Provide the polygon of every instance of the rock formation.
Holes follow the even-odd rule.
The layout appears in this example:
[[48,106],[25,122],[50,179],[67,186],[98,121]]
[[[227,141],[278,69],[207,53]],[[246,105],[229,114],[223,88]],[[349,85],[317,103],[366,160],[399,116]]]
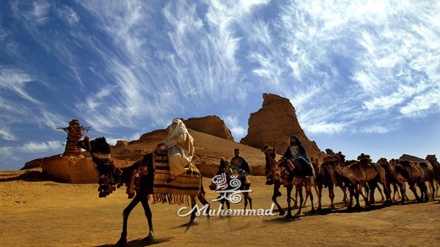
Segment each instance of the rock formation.
[[81,154],[82,150],[76,147],[77,142],[81,140],[84,131],[88,130],[88,128],[81,125],[80,124],[79,120],[73,119],[69,122],[69,126],[64,128],[59,128],[64,130],[67,134],[66,148],[65,149],[64,155],[77,155]]
[[219,118],[220,117],[213,115],[215,116],[209,116],[198,118],[190,118],[186,120],[184,120],[184,122],[187,127],[197,131],[201,132],[222,138],[232,141],[234,141],[234,139],[232,135],[230,130],[228,129],[224,123],[224,121]]
[[[257,112],[250,114],[248,135],[238,143],[234,141],[230,131],[218,116],[209,116],[198,118],[190,118],[184,121],[195,141],[195,154],[193,161],[205,177],[211,177],[215,175],[221,157],[228,159],[232,158],[234,148],[239,148],[242,156],[246,158],[251,167],[251,175],[264,175],[264,167],[265,163],[264,156],[260,150],[263,145],[267,144],[276,147],[279,153],[283,152],[288,145],[289,137],[293,134],[297,135],[304,145],[309,155],[322,160],[323,154],[314,142],[310,141],[305,135],[296,118],[295,110],[289,100],[273,94],[263,94],[263,107]],[[31,161],[26,164],[24,169],[39,166],[43,167],[43,175],[54,181],[73,183],[96,183],[98,176],[89,153],[85,152],[77,152],[76,143],[82,136],[85,127],[81,126],[78,120],[72,120],[67,128],[63,128],[68,134],[65,154],[56,155]],[[141,158],[146,153],[150,152],[161,142],[166,138],[167,133],[166,129],[159,129],[142,135],[138,140],[129,141],[119,140],[115,146],[111,146],[112,156],[116,166],[121,167],[129,166],[135,161]]]
[[90,156],[86,157],[82,154],[82,150],[76,146],[77,142],[82,138],[84,132],[90,129],[81,125],[80,124],[79,120],[73,119],[69,122],[69,127],[59,128],[67,132],[67,138],[65,152],[61,155],[56,155],[31,161],[25,164],[25,167],[35,166],[37,164],[42,167],[42,172],[45,177],[51,180],[59,182],[76,183],[85,183],[96,182],[99,178],[92,160]]
[[251,113],[248,123],[248,134],[240,140],[240,144],[245,144],[259,149],[265,145],[276,147],[277,153],[282,154],[289,145],[290,136],[295,135],[298,137],[304,146],[309,157],[314,157],[322,160],[324,155],[317,146],[315,142],[309,140],[298,122],[295,110],[289,100],[274,94],[263,93],[263,105],[257,112]]

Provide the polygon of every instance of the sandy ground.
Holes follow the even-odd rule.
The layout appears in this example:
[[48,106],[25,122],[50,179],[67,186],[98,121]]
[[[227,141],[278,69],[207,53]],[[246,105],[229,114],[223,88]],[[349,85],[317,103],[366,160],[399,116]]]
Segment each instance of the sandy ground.
[[[338,208],[334,211],[324,210],[320,213],[310,213],[310,202],[300,217],[293,220],[278,216],[232,216],[198,217],[197,224],[185,233],[185,224],[190,219],[177,216],[177,212],[183,205],[172,205],[156,204],[152,205],[155,239],[149,241],[142,239],[147,236],[148,226],[140,204],[132,213],[129,220],[127,246],[289,246],[440,246],[440,204],[438,199],[427,203],[413,203],[383,207],[379,203],[370,208],[354,212],[347,212],[343,203],[341,191],[337,190],[336,200]],[[113,246],[119,238],[122,222],[122,211],[129,202],[124,189],[120,189],[106,198],[98,198],[97,184],[64,184],[38,179],[37,172],[3,171],[0,175],[0,246]],[[254,209],[271,209],[272,186],[266,186],[264,177],[252,177],[252,196]],[[213,208],[217,208],[219,203],[211,201],[218,195],[208,189],[210,178],[205,178],[204,183],[207,190],[207,198]],[[324,209],[329,205],[328,193],[325,189],[323,199]],[[243,203],[231,205],[233,209],[242,209]],[[286,206],[284,194],[279,201]]]

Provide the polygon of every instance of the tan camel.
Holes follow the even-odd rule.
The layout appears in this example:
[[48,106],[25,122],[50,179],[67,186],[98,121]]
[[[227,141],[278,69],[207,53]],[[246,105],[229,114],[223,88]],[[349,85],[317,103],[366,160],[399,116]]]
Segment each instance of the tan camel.
[[[341,175],[336,171],[336,167],[343,166],[345,160],[345,156],[340,152],[336,154],[332,152],[328,152],[327,150],[327,155],[324,159],[323,163],[318,166],[316,170],[316,178],[319,191],[318,195],[322,196],[322,191],[323,187],[328,188],[330,201],[330,209],[335,209],[334,202],[335,195],[334,191],[334,187],[336,186],[340,187],[344,195],[343,202],[347,202],[346,183]],[[319,204],[317,209],[321,209],[321,204]]]
[[409,199],[406,195],[402,195],[401,191],[399,191],[398,181],[396,180],[393,169],[386,158],[380,158],[376,163],[377,166],[381,166],[385,170],[387,179],[386,181],[388,185],[388,187],[391,191],[391,187],[393,188],[393,192],[392,201],[396,201],[396,197],[397,195],[397,199],[402,199],[408,201],[409,201]]
[[425,159],[429,162],[430,162],[433,167],[434,171],[434,175],[435,191],[435,196],[439,196],[440,184],[440,165],[437,159],[435,154],[428,154]]
[[[276,156],[276,148],[266,145],[260,150],[264,153],[266,162],[265,167],[266,181],[266,185],[274,185],[273,189],[272,202],[276,205],[280,216],[283,216],[285,213],[285,211],[277,201],[277,197],[282,195],[280,191],[282,179],[281,181],[281,172],[277,165]],[[286,186],[287,201],[290,203],[290,200],[294,200],[296,204],[296,201],[291,196],[291,192],[294,186]],[[290,211],[290,205],[289,208]]]
[[[405,182],[408,183],[410,189],[413,193],[415,197],[418,202],[422,202],[429,201],[429,197],[427,189],[426,182],[430,184],[432,192],[432,198],[434,199],[435,190],[434,185],[434,169],[432,165],[427,162],[421,162],[408,160],[396,159],[390,159],[390,165],[394,171],[394,175],[397,181],[402,194],[402,195],[406,195],[406,189]],[[416,190],[415,185],[417,185],[421,192],[421,196],[418,195]],[[404,203],[403,197],[401,203]]]
[[[352,206],[354,196],[356,200],[355,208],[360,208],[359,199],[360,194],[364,199],[366,206],[370,206],[374,200],[374,189],[377,185],[378,182],[382,184],[384,188],[386,197],[387,198],[384,203],[390,203],[390,191],[387,185],[386,178],[385,170],[379,166],[373,165],[371,161],[370,156],[362,153],[357,160],[348,162],[348,164],[343,167],[339,164],[337,169],[338,173],[349,180],[351,184],[349,187],[350,193],[350,200],[348,206],[349,210]],[[362,192],[362,188],[370,188],[370,201]]]
[[[304,205],[305,200],[303,196],[303,187],[306,192],[306,198],[310,197],[311,205],[311,212],[315,211],[313,200],[312,188],[313,186],[318,193],[316,186],[315,175],[311,176],[304,176],[302,171],[302,167],[299,163],[293,160],[282,158],[277,162],[277,168],[280,170],[281,184],[287,188],[295,187],[300,199],[297,213],[293,216],[299,216]],[[287,216],[291,216],[291,203],[290,196],[288,190],[288,200],[287,198],[288,206],[288,211]],[[321,198],[318,194],[318,200]]]

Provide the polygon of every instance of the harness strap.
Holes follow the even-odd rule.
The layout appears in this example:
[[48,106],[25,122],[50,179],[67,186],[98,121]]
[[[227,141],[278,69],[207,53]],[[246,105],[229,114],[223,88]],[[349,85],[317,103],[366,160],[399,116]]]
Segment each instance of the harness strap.
[[105,154],[96,152],[92,152],[91,156],[92,154],[92,158],[93,157],[100,159],[109,159],[113,158],[111,156],[111,154]]

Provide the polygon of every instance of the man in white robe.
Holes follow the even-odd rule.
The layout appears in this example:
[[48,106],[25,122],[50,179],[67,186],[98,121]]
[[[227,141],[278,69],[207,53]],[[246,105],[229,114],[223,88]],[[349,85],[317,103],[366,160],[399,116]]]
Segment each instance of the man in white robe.
[[185,125],[181,119],[174,119],[169,127],[168,135],[163,144],[158,144],[161,145],[168,150],[168,161],[170,168],[170,177],[165,183],[171,183],[175,181],[175,177],[180,175],[186,172],[193,157],[194,153],[194,147],[193,143],[194,139],[189,133]]

